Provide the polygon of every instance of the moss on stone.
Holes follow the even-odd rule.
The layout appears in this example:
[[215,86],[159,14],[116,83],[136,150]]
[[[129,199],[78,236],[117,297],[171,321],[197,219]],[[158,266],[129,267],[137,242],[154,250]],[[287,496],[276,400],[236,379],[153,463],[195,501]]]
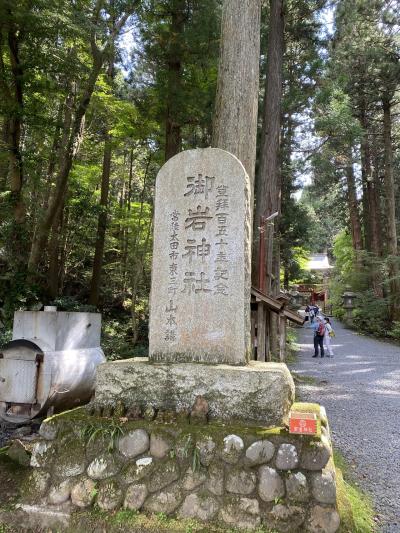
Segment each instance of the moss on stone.
[[271,428],[256,426],[247,426],[239,422],[235,422],[227,424],[215,421],[205,424],[191,424],[186,420],[176,420],[174,424],[166,428],[165,423],[156,420],[152,421],[148,421],[143,419],[122,421],[117,417],[103,417],[89,414],[87,409],[80,407],[52,417],[51,418],[57,417],[62,434],[67,434],[72,428],[76,436],[88,424],[100,427],[106,427],[112,424],[118,425],[123,429],[124,433],[140,428],[145,429],[149,432],[162,433],[167,434],[176,438],[181,435],[192,434],[195,439],[206,436],[209,436],[217,438],[229,434],[238,434],[241,436],[254,436],[281,435],[287,433],[287,429],[283,427],[275,427]]
[[[152,515],[148,515],[127,510],[119,510],[118,512],[112,513],[93,508],[87,511],[81,511],[73,513],[70,527],[64,533],[80,533],[83,531],[106,531],[109,533],[203,533],[215,533],[240,532],[235,528],[231,528],[225,525],[207,522],[205,530],[205,524],[195,519],[180,519],[169,517],[164,514]],[[273,533],[270,530],[260,526],[254,533]]]
[[298,412],[307,413],[311,413],[316,414],[316,415],[320,420],[321,416],[321,408],[320,404],[315,403],[301,402],[294,402],[291,408],[291,411]]

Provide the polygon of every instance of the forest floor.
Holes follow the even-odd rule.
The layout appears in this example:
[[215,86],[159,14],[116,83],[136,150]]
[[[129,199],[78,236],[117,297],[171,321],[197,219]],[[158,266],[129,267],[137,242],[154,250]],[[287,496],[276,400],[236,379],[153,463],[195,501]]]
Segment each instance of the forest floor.
[[336,336],[333,340],[334,358],[313,358],[313,334],[310,327],[303,327],[298,334],[298,349],[296,362],[290,365],[292,371],[300,377],[296,392],[302,401],[318,402],[325,406],[332,431],[334,446],[340,450],[350,467],[352,480],[371,496],[378,515],[379,529],[382,533],[400,533],[400,500],[399,496],[400,476],[400,426],[399,422],[400,402],[400,347],[390,343],[374,339],[345,328],[335,320],[333,324]]

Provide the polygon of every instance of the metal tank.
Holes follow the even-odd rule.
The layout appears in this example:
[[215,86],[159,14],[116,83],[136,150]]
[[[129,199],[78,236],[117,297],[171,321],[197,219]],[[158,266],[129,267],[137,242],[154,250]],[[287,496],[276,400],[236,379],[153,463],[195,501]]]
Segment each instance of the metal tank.
[[73,312],[58,312],[55,307],[45,307],[45,311],[23,311],[14,313],[13,338],[7,345],[0,349],[0,417],[7,421],[18,422],[27,421],[37,416],[44,416],[49,413],[71,408],[88,402],[94,390],[95,371],[98,365],[106,360],[100,345],[101,323],[101,315],[97,313]]

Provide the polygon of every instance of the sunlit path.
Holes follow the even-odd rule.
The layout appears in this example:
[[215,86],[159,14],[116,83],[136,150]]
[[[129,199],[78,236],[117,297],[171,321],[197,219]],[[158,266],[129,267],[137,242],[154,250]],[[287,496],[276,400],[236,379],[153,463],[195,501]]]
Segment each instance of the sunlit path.
[[290,368],[295,372],[316,378],[316,382],[297,385],[298,393],[303,400],[320,402],[326,407],[336,447],[342,452],[354,470],[356,479],[363,488],[372,494],[377,511],[382,515],[382,532],[398,533],[400,529],[400,500],[399,495],[400,473],[400,434],[399,423],[400,401],[400,347],[390,343],[376,340],[343,328],[340,324],[334,321],[336,336],[333,343],[334,358],[314,359],[312,331],[308,328],[299,329],[298,341],[299,345],[298,361]]

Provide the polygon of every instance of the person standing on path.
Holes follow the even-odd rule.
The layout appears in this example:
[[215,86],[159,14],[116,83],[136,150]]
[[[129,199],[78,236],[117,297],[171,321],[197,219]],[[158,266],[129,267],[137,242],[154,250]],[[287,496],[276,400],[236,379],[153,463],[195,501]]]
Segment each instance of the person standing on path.
[[328,353],[327,356],[330,357],[334,357],[334,355],[331,344],[331,339],[334,335],[334,332],[332,326],[328,317],[324,317],[325,324],[324,341],[325,347]]
[[314,307],[311,305],[309,309],[310,317],[310,323],[313,324],[314,324],[315,312]]
[[320,350],[321,358],[325,357],[324,356],[324,348],[323,344],[325,331],[325,326],[321,317],[318,315],[315,320],[313,324],[314,340],[314,354],[312,357],[317,358]]

